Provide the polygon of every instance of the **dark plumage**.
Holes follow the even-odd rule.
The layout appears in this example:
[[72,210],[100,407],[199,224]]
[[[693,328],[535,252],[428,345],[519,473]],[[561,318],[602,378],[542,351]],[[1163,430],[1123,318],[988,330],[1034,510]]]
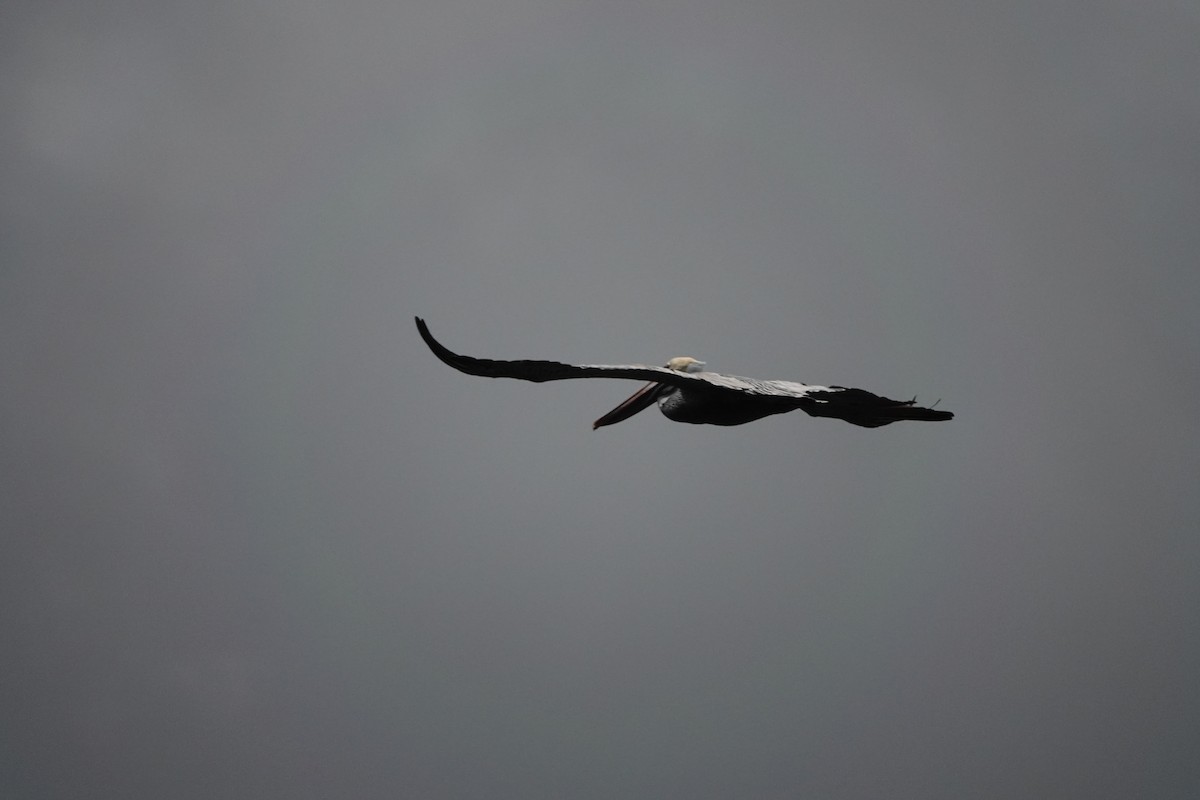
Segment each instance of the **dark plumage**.
[[664,368],[642,365],[575,365],[543,360],[503,360],[481,359],[456,354],[434,339],[422,318],[416,318],[416,325],[423,340],[440,360],[463,373],[488,377],[504,377],[535,382],[590,378],[608,378],[650,381],[646,386],[593,424],[597,428],[625,420],[657,401],[664,416],[679,422],[731,426],[798,409],[816,417],[831,417],[864,427],[878,427],[902,420],[943,421],[954,418],[951,412],[918,406],[915,400],[897,401],[859,389],[834,386],[813,386],[787,381],[761,380],[701,371],[704,363],[688,357],[673,358]]

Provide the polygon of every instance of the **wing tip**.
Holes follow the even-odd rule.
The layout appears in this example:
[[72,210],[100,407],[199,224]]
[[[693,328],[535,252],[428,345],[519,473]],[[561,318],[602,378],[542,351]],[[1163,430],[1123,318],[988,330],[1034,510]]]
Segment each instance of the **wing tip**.
[[448,365],[461,371],[468,372],[464,367],[468,359],[448,349],[434,338],[429,330],[428,326],[423,318],[414,316],[414,320],[419,333],[422,339],[437,358]]

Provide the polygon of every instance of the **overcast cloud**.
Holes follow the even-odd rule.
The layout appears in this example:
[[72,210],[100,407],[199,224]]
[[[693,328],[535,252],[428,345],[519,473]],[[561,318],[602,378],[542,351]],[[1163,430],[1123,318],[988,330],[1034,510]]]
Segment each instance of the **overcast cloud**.
[[[1200,13],[1193,2],[574,2],[570,0],[215,2],[15,3],[0,32],[0,285],[2,612],[0,796],[7,798],[1081,798],[1200,797],[1200,267]],[[793,413],[730,430],[673,424],[654,411],[594,433],[589,423],[636,387],[620,382],[523,383],[466,377],[435,361],[412,327],[418,313],[451,349],[486,357],[653,363],[688,354],[731,374],[845,385],[941,403],[957,420],[867,430]]]

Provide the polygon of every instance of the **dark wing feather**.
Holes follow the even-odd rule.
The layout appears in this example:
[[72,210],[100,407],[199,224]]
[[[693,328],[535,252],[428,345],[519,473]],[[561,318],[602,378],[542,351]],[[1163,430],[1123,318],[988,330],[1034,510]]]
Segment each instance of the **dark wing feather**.
[[933,421],[947,421],[955,417],[951,412],[917,406],[915,397],[908,401],[896,401],[864,390],[844,387],[830,387],[829,391],[811,393],[809,400],[799,406],[811,416],[836,418],[864,427],[878,427],[902,420]]
[[452,352],[433,337],[423,319],[417,317],[416,324],[420,335],[432,351],[440,360],[457,370],[472,375],[496,378],[502,377],[535,382],[591,378],[625,379],[656,382],[685,388],[711,383],[697,374],[683,373],[663,367],[640,365],[575,365],[543,360],[500,360],[473,358]]

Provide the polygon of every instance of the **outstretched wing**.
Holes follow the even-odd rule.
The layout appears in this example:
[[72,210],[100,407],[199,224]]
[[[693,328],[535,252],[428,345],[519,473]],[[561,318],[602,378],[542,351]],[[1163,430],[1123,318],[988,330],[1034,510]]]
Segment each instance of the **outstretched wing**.
[[421,337],[439,359],[455,369],[468,374],[495,378],[502,377],[535,382],[592,378],[624,379],[655,382],[682,388],[699,388],[706,385],[739,391],[757,393],[751,382],[714,373],[684,373],[667,368],[644,365],[576,365],[544,360],[500,360],[473,358],[452,352],[433,337],[423,319],[416,317],[416,324]]

